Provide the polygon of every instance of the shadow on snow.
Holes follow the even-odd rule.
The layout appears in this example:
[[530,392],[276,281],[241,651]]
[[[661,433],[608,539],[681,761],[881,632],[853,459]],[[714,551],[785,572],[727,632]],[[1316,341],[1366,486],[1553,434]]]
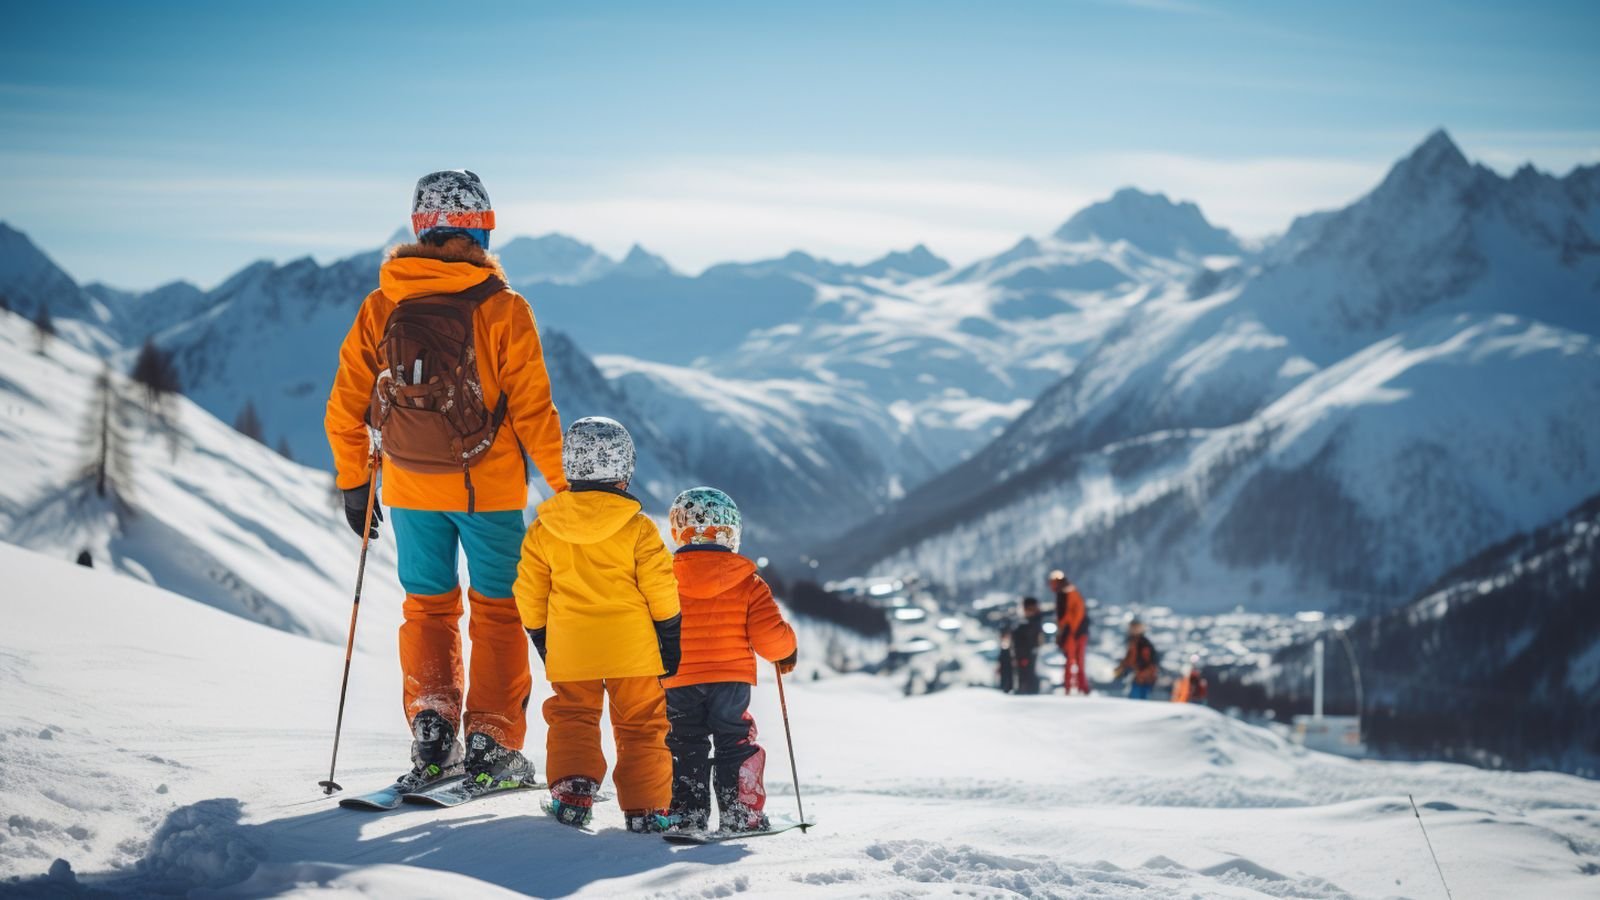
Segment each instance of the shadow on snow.
[[[332,808],[254,824],[241,824],[242,806],[237,799],[216,797],[174,810],[154,833],[143,858],[129,871],[75,875],[57,865],[50,875],[0,884],[0,895],[28,897],[55,897],[121,895],[185,895],[198,889],[224,896],[265,896],[289,890],[297,884],[326,883],[352,866],[405,865],[457,873],[518,892],[549,897],[567,896],[594,882],[662,869],[674,863],[717,865],[739,861],[748,852],[733,843],[678,849],[655,837],[631,834],[616,828],[588,834],[559,824],[540,813],[511,815],[489,811],[463,818],[438,819],[432,811],[407,806],[386,814]],[[414,826],[364,838],[362,829],[393,816],[416,819]]]

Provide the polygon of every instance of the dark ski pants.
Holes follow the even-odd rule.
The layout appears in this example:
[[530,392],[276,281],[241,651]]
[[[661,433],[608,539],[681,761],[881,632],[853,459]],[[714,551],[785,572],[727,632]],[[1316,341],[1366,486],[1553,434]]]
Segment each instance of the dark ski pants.
[[1035,667],[1036,658],[1027,656],[1014,656],[1013,662],[1015,671],[1014,676],[1016,685],[1015,690],[1016,694],[1032,695],[1040,693],[1040,679]]
[[763,781],[765,751],[757,742],[756,726],[749,712],[751,685],[739,682],[715,682],[667,689],[667,712],[671,730],[666,741],[673,758],[672,810],[699,825],[708,822],[713,791],[717,801],[723,829],[759,827],[766,796]]

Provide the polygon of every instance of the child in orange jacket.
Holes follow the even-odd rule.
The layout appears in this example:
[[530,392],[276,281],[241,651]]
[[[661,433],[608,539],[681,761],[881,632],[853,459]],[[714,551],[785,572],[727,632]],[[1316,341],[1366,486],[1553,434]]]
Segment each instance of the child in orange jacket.
[[607,770],[599,726],[603,703],[608,696],[617,752],[615,785],[630,832],[660,832],[669,826],[665,813],[671,797],[672,761],[665,742],[669,726],[661,675],[671,676],[678,668],[680,609],[672,560],[654,522],[641,512],[641,503],[625,491],[634,471],[635,452],[629,432],[612,419],[593,417],[578,420],[566,431],[562,463],[570,489],[542,503],[524,540],[514,592],[523,624],[543,663],[554,692],[542,708],[548,725],[546,770],[551,793],[543,808],[566,825],[583,826],[591,820],[594,798]]
[[718,803],[720,828],[725,831],[765,830],[764,749],[756,743],[757,731],[748,709],[751,686],[757,682],[755,654],[775,663],[781,673],[793,672],[798,654],[794,631],[783,619],[768,585],[756,572],[755,563],[737,553],[742,521],[735,502],[720,490],[700,486],[680,494],[671,508],[669,523],[676,550],[673,563],[682,610],[682,659],[676,675],[665,679],[673,769],[671,819],[676,829],[707,829],[713,792]]

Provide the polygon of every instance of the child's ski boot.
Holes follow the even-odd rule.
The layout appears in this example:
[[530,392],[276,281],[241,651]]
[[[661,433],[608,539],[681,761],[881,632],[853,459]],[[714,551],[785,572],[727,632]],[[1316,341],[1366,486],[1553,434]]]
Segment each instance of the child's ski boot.
[[595,780],[580,776],[570,776],[556,781],[550,788],[550,795],[541,802],[542,809],[562,824],[580,828],[587,826],[592,819],[592,809],[599,786]]
[[626,827],[629,832],[641,834],[655,834],[667,832],[674,827],[674,820],[662,810],[631,810],[624,812]]
[[671,823],[671,830],[678,832],[703,832],[709,830],[709,809],[692,808],[675,806],[667,811],[666,817]]

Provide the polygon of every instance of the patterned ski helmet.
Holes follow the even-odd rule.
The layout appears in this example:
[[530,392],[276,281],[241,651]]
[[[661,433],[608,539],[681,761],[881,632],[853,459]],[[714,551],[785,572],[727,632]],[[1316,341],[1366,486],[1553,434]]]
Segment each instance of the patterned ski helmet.
[[487,232],[495,228],[495,217],[487,191],[476,174],[466,170],[445,170],[423,176],[416,185],[412,205],[412,223],[414,233],[419,239],[434,231],[457,231],[470,235],[482,245],[487,246]]
[[610,484],[632,481],[637,456],[631,436],[624,426],[610,418],[597,416],[580,418],[567,429],[563,445],[563,469],[568,482],[598,482]]
[[721,490],[703,486],[689,489],[679,494],[672,504],[669,516],[669,525],[674,542],[679,546],[714,543],[738,551],[742,529],[741,515],[734,501]]

